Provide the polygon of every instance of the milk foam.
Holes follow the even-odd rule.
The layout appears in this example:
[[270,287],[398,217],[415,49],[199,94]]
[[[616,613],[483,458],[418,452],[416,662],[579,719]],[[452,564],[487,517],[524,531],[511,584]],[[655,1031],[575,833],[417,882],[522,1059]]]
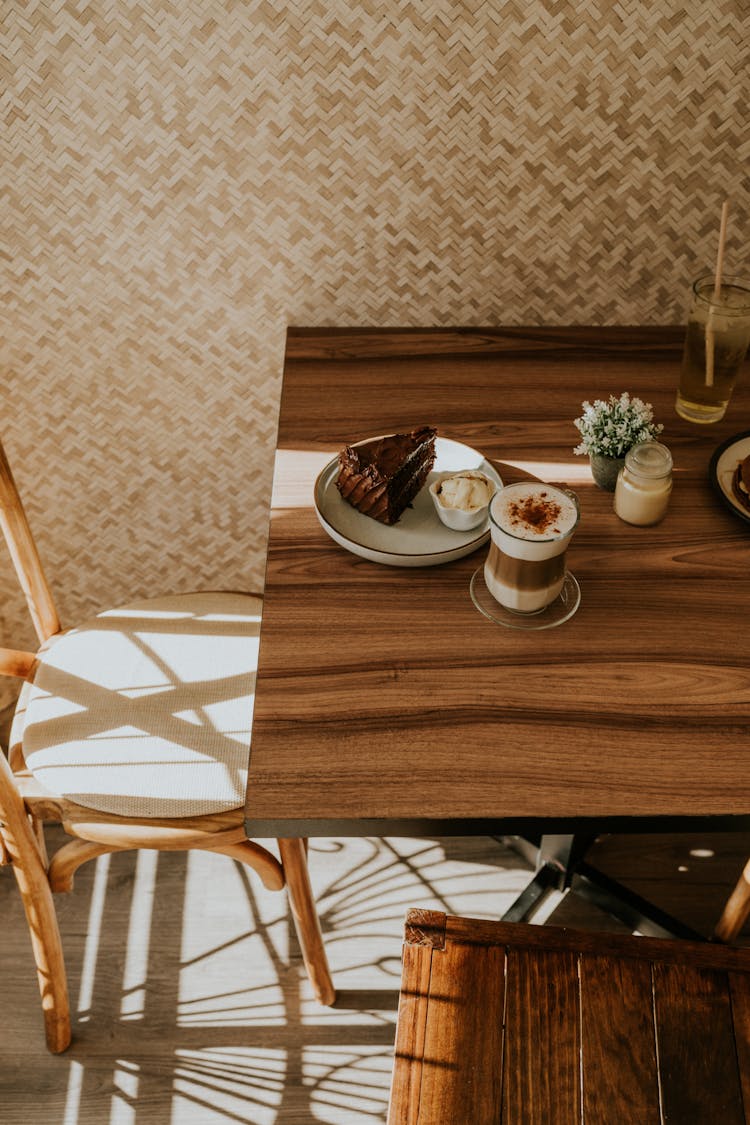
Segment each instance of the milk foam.
[[[517,538],[536,541],[562,538],[569,534],[576,525],[578,513],[575,503],[569,495],[556,487],[536,482],[526,482],[507,486],[499,491],[492,504],[492,518],[503,530]],[[551,518],[542,524],[525,518],[524,510],[527,505],[534,511],[537,505],[547,507]]]
[[561,489],[539,482],[519,482],[505,487],[496,493],[490,505],[491,532],[493,541],[506,553],[514,557],[538,560],[551,557],[564,551],[578,520],[578,509],[575,500]]

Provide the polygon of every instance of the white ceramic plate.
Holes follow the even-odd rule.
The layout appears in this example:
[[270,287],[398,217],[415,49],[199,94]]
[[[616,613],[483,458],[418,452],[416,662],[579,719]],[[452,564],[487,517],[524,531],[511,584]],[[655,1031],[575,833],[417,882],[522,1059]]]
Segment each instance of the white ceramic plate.
[[750,454],[750,431],[746,431],[730,438],[719,446],[714,453],[709,466],[709,475],[711,482],[721,498],[732,511],[746,522],[750,523],[750,513],[737,501],[732,489],[732,478],[738,463]]
[[433,481],[464,469],[478,469],[502,487],[502,481],[496,470],[479,452],[468,446],[450,439],[437,437],[435,464],[423,487],[395,525],[387,526],[359,512],[342,498],[336,486],[338,471],[338,457],[328,463],[317,478],[314,493],[314,506],[321,525],[334,541],[346,549],[370,561],[394,566],[409,567],[436,565],[468,555],[486,542],[489,536],[489,519],[468,532],[458,532],[448,528],[440,521],[428,490]]

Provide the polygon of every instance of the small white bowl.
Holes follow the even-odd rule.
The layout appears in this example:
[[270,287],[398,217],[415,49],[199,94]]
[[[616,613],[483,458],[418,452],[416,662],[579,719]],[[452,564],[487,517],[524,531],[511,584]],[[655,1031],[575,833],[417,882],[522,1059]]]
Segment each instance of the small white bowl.
[[[453,530],[460,531],[468,531],[480,525],[487,517],[489,503],[497,490],[497,483],[485,474],[475,469],[471,469],[455,473],[446,473],[432,483],[429,488],[438,516],[445,525]],[[488,486],[489,494],[487,502],[479,507],[465,509],[445,506],[441,500],[440,491],[444,482],[455,477],[469,477],[481,479]]]

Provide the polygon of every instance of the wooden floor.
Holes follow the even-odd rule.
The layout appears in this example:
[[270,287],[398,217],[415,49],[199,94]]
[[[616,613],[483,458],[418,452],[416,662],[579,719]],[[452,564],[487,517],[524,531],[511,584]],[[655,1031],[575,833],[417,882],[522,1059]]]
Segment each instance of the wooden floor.
[[[209,855],[122,854],[104,857],[80,870],[74,892],[58,900],[74,1013],[74,1043],[65,1056],[51,1057],[45,1049],[28,937],[11,872],[0,868],[0,996],[0,1121],[5,1125],[125,1125],[238,1125],[308,1125],[324,1123],[371,1125],[384,1121],[390,1077],[403,919],[408,906],[419,905],[477,917],[499,917],[527,882],[529,866],[498,840],[486,839],[345,839],[312,841],[310,862],[339,999],[335,1009],[320,1009],[312,999],[292,936],[285,896],[265,891],[252,873],[223,858]],[[750,848],[750,839],[721,836],[711,838],[606,838],[598,847],[600,865],[707,933]],[[592,928],[619,929],[620,923],[569,895],[548,920]]]

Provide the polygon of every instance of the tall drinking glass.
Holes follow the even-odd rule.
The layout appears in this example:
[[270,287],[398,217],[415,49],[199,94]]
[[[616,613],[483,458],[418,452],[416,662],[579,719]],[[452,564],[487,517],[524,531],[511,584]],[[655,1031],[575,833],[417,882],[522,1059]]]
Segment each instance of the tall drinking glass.
[[572,494],[554,486],[537,482],[522,482],[505,486],[495,494],[490,505],[491,546],[483,571],[487,588],[496,601],[512,612],[523,614],[536,614],[554,602],[561,592],[566,572],[566,550],[578,523],[579,511],[577,500]]
[[687,420],[699,423],[716,422],[723,419],[750,343],[750,281],[734,277],[725,277],[721,284],[718,299],[714,298],[714,276],[706,275],[694,281],[692,303],[689,315],[679,385],[675,407],[678,414]]

